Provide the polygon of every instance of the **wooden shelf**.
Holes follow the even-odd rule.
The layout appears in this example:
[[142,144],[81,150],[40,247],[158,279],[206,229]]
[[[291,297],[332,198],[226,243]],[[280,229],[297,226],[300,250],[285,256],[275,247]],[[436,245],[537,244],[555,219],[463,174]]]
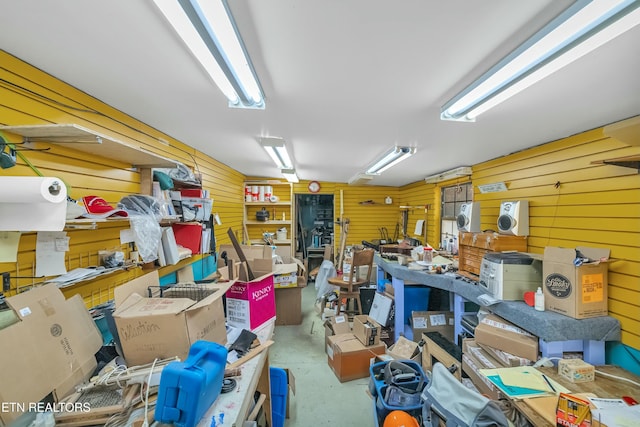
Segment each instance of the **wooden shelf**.
[[269,220],[265,221],[251,220],[247,220],[245,223],[248,225],[291,225],[291,221],[287,220],[283,221],[284,220]]
[[613,165],[637,169],[640,172],[640,154],[638,155],[634,155],[615,158],[600,160],[590,162],[593,164],[598,164]]
[[0,126],[1,130],[21,135],[24,143],[43,142],[57,144],[93,155],[116,160],[141,168],[177,168],[177,162],[149,151],[142,147],[130,145],[94,131],[75,124],[49,124],[45,125]]
[[281,202],[272,202],[266,201],[264,202],[245,202],[245,206],[255,206],[260,207],[265,206],[263,207],[270,206],[290,206],[291,202],[287,201]]

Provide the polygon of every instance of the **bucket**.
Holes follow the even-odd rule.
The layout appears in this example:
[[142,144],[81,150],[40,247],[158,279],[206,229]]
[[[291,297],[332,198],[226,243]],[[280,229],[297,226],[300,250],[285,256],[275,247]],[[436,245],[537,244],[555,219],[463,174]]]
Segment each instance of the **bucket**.
[[287,238],[287,230],[286,228],[282,228],[276,231],[276,240],[286,240]]

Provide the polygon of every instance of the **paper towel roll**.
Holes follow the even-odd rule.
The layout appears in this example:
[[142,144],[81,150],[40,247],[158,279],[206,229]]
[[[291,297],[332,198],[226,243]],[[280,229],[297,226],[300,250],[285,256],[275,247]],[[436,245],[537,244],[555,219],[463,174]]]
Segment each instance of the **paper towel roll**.
[[4,203],[57,203],[66,202],[67,193],[66,188],[62,180],[52,177],[0,177],[0,200]]
[[12,177],[0,177],[0,230],[5,231],[60,231],[64,229],[66,218],[66,211],[67,205],[66,201],[67,193],[65,185],[59,178],[51,177]]

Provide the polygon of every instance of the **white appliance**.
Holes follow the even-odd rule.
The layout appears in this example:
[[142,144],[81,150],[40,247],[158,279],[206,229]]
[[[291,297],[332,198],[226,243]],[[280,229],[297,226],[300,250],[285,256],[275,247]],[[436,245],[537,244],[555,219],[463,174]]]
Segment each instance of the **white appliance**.
[[542,286],[542,256],[534,254],[518,252],[488,252],[483,258],[480,270],[480,275],[479,286],[496,299],[505,300],[523,300],[524,293],[530,291],[536,291],[537,288]]
[[528,201],[524,200],[522,201],[502,201],[500,208],[500,212],[497,223],[499,233],[518,236],[529,236],[529,208]]
[[479,202],[471,202],[469,203],[463,203],[460,208],[460,211],[456,218],[457,226],[459,231],[464,232],[480,232],[480,206]]

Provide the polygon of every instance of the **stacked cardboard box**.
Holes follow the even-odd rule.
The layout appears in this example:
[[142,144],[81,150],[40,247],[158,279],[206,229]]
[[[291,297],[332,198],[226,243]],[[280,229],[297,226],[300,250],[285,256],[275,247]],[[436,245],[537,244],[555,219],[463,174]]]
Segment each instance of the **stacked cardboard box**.
[[531,365],[538,357],[538,339],[534,336],[498,316],[490,314],[479,323],[475,330],[475,339],[464,339],[462,349],[462,369],[471,379],[480,392],[494,399],[500,399],[500,393],[497,387],[485,377],[479,373],[479,369],[493,369],[507,367]]

